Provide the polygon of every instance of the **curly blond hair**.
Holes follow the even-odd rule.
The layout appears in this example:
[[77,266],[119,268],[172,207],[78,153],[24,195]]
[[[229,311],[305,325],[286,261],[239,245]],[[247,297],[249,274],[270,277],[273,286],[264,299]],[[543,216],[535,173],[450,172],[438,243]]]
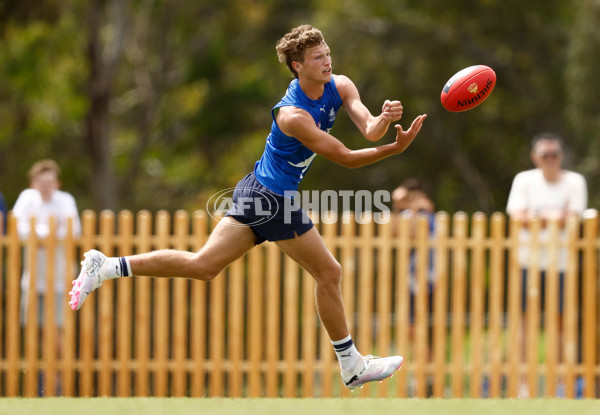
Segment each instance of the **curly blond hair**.
[[276,47],[277,55],[280,62],[285,62],[287,66],[295,77],[298,78],[298,74],[292,66],[292,62],[295,61],[302,62],[304,59],[304,53],[306,49],[319,45],[325,42],[322,34],[320,30],[310,25],[301,25],[293,29],[278,41]]

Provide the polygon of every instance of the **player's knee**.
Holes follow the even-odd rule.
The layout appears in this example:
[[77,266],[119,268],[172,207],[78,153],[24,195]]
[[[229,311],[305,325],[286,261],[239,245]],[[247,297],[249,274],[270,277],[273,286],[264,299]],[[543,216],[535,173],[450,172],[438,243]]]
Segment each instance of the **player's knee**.
[[320,269],[320,275],[318,279],[320,283],[325,284],[330,284],[334,286],[338,286],[341,284],[342,274],[342,270],[341,266],[339,262],[334,259]]
[[218,276],[219,272],[207,270],[205,270],[200,274],[199,279],[200,279],[207,282],[212,280]]
[[341,264],[337,261],[336,260],[332,266],[332,270],[331,272],[333,281],[338,285],[341,284],[342,276],[342,269]]
[[205,281],[210,281],[218,276],[222,269],[220,265],[214,263],[210,259],[200,253],[195,256],[193,265],[194,269],[194,278]]

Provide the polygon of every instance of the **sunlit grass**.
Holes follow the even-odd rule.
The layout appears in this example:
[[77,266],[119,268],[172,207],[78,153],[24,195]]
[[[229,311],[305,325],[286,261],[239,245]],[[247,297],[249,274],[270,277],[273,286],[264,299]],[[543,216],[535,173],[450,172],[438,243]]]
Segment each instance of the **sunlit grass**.
[[276,414],[295,415],[316,414],[336,415],[363,414],[392,415],[406,414],[415,415],[433,414],[464,415],[514,415],[525,414],[562,415],[566,414],[589,415],[600,413],[600,401],[592,400],[560,400],[538,399],[529,400],[455,399],[345,399],[341,398],[325,399],[243,399],[153,398],[35,398],[31,399],[5,398],[0,400],[0,414],[5,415],[54,415],[75,414],[88,415],[111,414],[139,414],[150,415],[175,414],[180,415],[195,414],[259,415]]

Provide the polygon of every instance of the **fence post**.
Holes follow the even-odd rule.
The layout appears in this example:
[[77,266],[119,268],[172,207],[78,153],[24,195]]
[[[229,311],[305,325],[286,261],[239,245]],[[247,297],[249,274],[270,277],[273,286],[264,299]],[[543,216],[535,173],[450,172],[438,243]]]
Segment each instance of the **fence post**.
[[[342,268],[342,293],[348,326],[351,334],[354,338],[357,326],[355,320],[355,312],[356,276],[356,248],[355,244],[356,238],[356,224],[353,212],[346,211],[342,213],[341,230],[341,239],[339,249],[340,256],[339,261]],[[333,396],[333,391],[331,386],[333,382],[332,379],[331,363],[333,360],[333,352],[330,340],[325,330],[322,330],[322,336],[324,337],[322,349],[322,362],[324,370],[323,379],[324,386],[323,396]],[[324,226],[324,235],[326,241],[335,240],[337,233],[334,226]],[[341,389],[341,396],[345,397],[349,397],[351,393],[349,389],[345,387]]]
[[398,375],[397,392],[399,397],[407,397],[407,386],[409,375],[413,375],[414,367],[412,360],[408,358],[411,353],[412,347],[409,343],[409,337],[410,319],[409,310],[410,306],[409,287],[410,259],[410,251],[412,247],[410,241],[410,218],[401,215],[395,229],[398,236],[396,242],[397,261],[396,266],[396,304],[395,308],[396,322],[396,332],[395,341],[399,350],[406,358],[403,364],[403,368]]
[[491,371],[489,376],[490,398],[499,398],[501,393],[503,350],[498,345],[502,344],[502,334],[504,327],[504,280],[505,276],[504,255],[506,250],[504,242],[505,228],[505,216],[500,213],[494,213],[491,219],[490,273],[489,314],[489,340],[488,344],[491,367]]
[[[133,324],[132,314],[133,294],[133,277],[128,277],[119,279],[118,286],[116,304],[118,317],[116,320],[116,360],[118,364],[116,382],[116,396],[123,397],[131,396],[133,391],[131,386],[132,374],[132,337],[136,332],[136,328]],[[133,214],[129,211],[121,211],[118,216],[118,256],[128,256],[133,254]]]
[[543,327],[545,334],[546,353],[545,360],[546,371],[545,376],[545,397],[556,396],[558,383],[557,379],[560,348],[559,348],[560,323],[562,319],[562,312],[564,308],[564,297],[559,306],[559,296],[565,292],[559,293],[559,282],[560,274],[565,270],[559,270],[558,260],[562,253],[564,242],[559,232],[559,225],[558,220],[552,220],[548,222],[547,229],[549,238],[547,239],[548,265],[545,274],[545,299],[543,319],[544,322]]
[[280,274],[281,258],[281,252],[275,243],[270,242],[266,244],[266,298],[265,302],[266,308],[266,357],[267,361],[266,384],[266,396],[271,398],[279,396],[279,367],[278,369],[281,336],[280,329],[280,317],[281,303],[280,296],[281,278]]
[[580,230],[580,220],[579,215],[569,215],[567,219],[566,226],[567,262],[567,269],[565,277],[564,307],[564,319],[563,324],[564,330],[563,359],[563,366],[565,370],[565,380],[566,398],[573,398],[575,395],[575,379],[578,362],[578,343],[577,338],[578,334],[579,312],[579,294],[579,255],[578,242]]
[[297,396],[297,378],[296,363],[298,360],[298,303],[299,281],[299,266],[290,257],[286,255],[284,261],[284,267],[282,276],[284,288],[282,309],[283,307],[283,357],[285,365],[285,369],[283,375],[283,383],[284,397],[290,398]]
[[244,342],[244,288],[246,276],[244,275],[245,257],[237,258],[229,267],[228,278],[228,289],[226,294],[229,300],[228,315],[228,336],[227,347],[230,366],[228,386],[229,392],[228,396],[234,398],[242,397],[242,386],[243,376],[241,367],[241,363],[243,358]]
[[301,361],[303,366],[302,371],[302,397],[314,397],[314,383],[317,336],[317,319],[315,301],[315,280],[309,273],[303,270],[302,275],[302,312],[301,323],[302,327],[301,334]]
[[419,215],[416,219],[416,234],[410,239],[415,239],[415,250],[414,252],[416,256],[414,273],[411,277],[416,279],[416,290],[413,294],[413,316],[414,320],[411,324],[413,331],[413,345],[415,365],[416,395],[417,398],[425,398],[427,394],[427,368],[429,349],[428,335],[429,329],[429,307],[427,306],[429,294],[429,224],[426,215]]
[[539,372],[538,356],[539,344],[539,336],[541,328],[541,305],[540,296],[541,292],[540,259],[540,237],[541,223],[539,219],[535,217],[529,224],[531,234],[531,238],[528,242],[530,251],[530,262],[527,271],[526,299],[525,320],[525,336],[526,358],[527,382],[528,396],[538,396]]
[[40,323],[38,320],[38,315],[41,310],[38,310],[37,276],[37,251],[39,244],[35,230],[35,226],[36,222],[33,216],[30,221],[30,232],[26,242],[26,253],[27,268],[29,272],[29,278],[27,290],[22,298],[25,302],[26,308],[26,316],[24,330],[24,344],[26,368],[25,366],[24,393],[25,397],[33,397],[37,395],[37,389],[39,377],[39,362],[38,358],[39,348],[39,333]]
[[[98,338],[98,360],[100,365],[98,373],[98,396],[108,396],[112,395],[113,375],[112,365],[114,349],[113,345],[114,333],[114,326],[113,322],[114,312],[114,280],[108,280],[103,283],[102,288],[95,293],[98,299],[98,322],[97,326]],[[115,216],[112,211],[105,210],[100,213],[100,234],[99,247],[101,251],[109,256],[113,256],[114,242]]]
[[[151,331],[151,299],[152,279],[143,276],[135,279],[135,322],[136,334],[134,338],[135,351],[137,367],[135,379],[136,392],[136,396],[141,397],[149,396],[151,394],[150,385],[150,353]],[[137,224],[137,239],[136,253],[140,253],[149,252],[152,248],[152,214],[148,211],[145,210],[138,212],[136,220]]]
[[8,231],[7,235],[8,241],[7,281],[6,283],[7,287],[6,316],[7,320],[6,329],[7,336],[6,355],[7,362],[5,380],[6,378],[6,395],[9,397],[14,397],[19,395],[19,380],[20,376],[18,369],[20,360],[20,332],[21,328],[19,320],[20,285],[21,255],[21,242],[18,235],[16,221],[16,217],[9,211],[8,220]]
[[[373,273],[374,267],[372,242],[374,233],[374,223],[371,218],[362,213],[362,219],[363,223],[359,223],[359,254],[358,297],[358,319],[359,323],[358,332],[358,350],[368,351],[372,349],[373,321],[373,294],[374,282]],[[370,395],[371,384],[365,384],[360,391],[360,396],[365,397]]]
[[[185,365],[187,355],[188,343],[188,292],[189,280],[182,278],[178,278],[173,281],[173,298],[172,307],[173,311],[172,326],[172,349],[173,367],[171,396],[182,397],[186,395],[187,383],[187,371]],[[181,251],[187,251],[190,249],[189,242],[189,216],[187,212],[183,210],[178,210],[174,216],[174,248]]]
[[[154,385],[155,387],[154,396],[160,397],[164,397],[168,395],[168,353],[170,332],[169,327],[169,311],[171,303],[170,287],[172,280],[165,278],[153,278],[154,288],[154,350],[153,357],[155,369],[154,372]],[[170,249],[169,239],[170,231],[170,214],[162,210],[156,214],[156,249]]]
[[[393,290],[392,289],[392,253],[393,247],[391,237],[392,226],[389,221],[379,225],[379,235],[377,272],[378,276],[377,283],[378,300],[377,304],[378,324],[378,333],[377,348],[379,355],[386,356],[390,355],[391,333],[392,303]],[[390,388],[384,383],[379,389],[379,397],[383,398],[388,396]]]
[[521,364],[524,358],[520,337],[524,335],[522,332],[522,296],[527,294],[522,290],[522,278],[520,265],[518,261],[519,241],[519,234],[522,224],[521,222],[510,218],[509,223],[509,253],[508,290],[508,347],[513,352],[508,354],[507,359],[508,368],[507,373],[507,398],[516,398],[518,394],[518,388],[521,381]]
[[[209,357],[211,365],[209,392],[209,397],[220,397],[224,396],[224,382],[225,378],[224,367],[225,346],[226,312],[225,306],[226,296],[226,270],[222,270],[213,280],[208,283],[210,300],[208,309],[209,321],[209,340],[210,344]],[[213,219],[211,222],[213,229],[217,222]]]
[[[191,318],[191,358],[194,364],[191,376],[191,395],[195,397],[205,396],[205,386],[207,339],[206,335],[207,323],[207,283],[200,281],[191,281],[191,304],[190,308]],[[208,226],[206,213],[203,211],[197,211],[193,213],[192,226],[192,238],[191,245],[194,252],[200,251],[207,238],[207,230]]]
[[249,252],[248,265],[248,356],[249,363],[248,378],[248,396],[252,398],[260,397],[262,395],[261,376],[261,366],[263,345],[265,337],[265,333],[263,321],[264,317],[264,276],[263,265],[264,249],[261,247],[256,247]]
[[[75,348],[75,338],[76,332],[75,328],[76,320],[76,314],[71,309],[68,303],[69,299],[66,299],[62,305],[64,309],[64,330],[62,354],[62,395],[68,397],[74,396],[75,390],[75,365],[76,361]],[[72,282],[77,276],[79,269],[76,265],[79,262],[75,259],[77,255],[77,248],[74,233],[74,223],[73,218],[68,218],[67,223],[67,233],[64,244],[66,268],[67,272],[64,276],[66,291],[70,290],[72,286]],[[70,272],[74,273],[71,276]]]
[[466,324],[466,300],[467,256],[467,230],[468,224],[467,215],[463,212],[459,212],[454,215],[453,219],[452,240],[453,244],[452,285],[452,321],[451,338],[452,348],[451,359],[452,371],[451,375],[452,383],[452,395],[455,399],[463,397],[465,368],[465,360],[464,351]]
[[446,383],[446,373],[447,333],[448,301],[447,303],[449,280],[448,274],[449,258],[449,218],[448,214],[444,212],[436,213],[435,222],[435,227],[436,239],[434,247],[435,269],[435,282],[433,294],[433,317],[434,321],[433,332],[433,361],[435,369],[434,374],[433,397],[440,398],[444,397],[444,391]]
[[[80,373],[80,396],[85,397],[92,397],[94,388],[93,380],[94,370],[95,343],[96,344],[94,319],[96,312],[96,295],[93,293],[85,299],[85,306],[78,311],[80,324],[79,329],[79,351]],[[82,213],[82,231],[81,246],[82,254],[87,251],[96,247],[96,215],[94,211],[87,210]]]
[[485,301],[486,292],[484,286],[484,281],[486,272],[485,267],[485,260],[487,225],[486,217],[482,212],[477,212],[472,216],[471,239],[471,264],[470,293],[469,327],[471,338],[471,370],[469,382],[470,386],[470,395],[473,399],[481,397],[482,388],[483,364],[484,329]]
[[598,213],[596,211],[584,218],[583,239],[583,290],[582,323],[583,337],[582,342],[583,368],[583,372],[585,379],[585,398],[594,398],[596,391],[596,383],[597,351],[596,347],[597,337],[597,311],[598,270],[597,259],[598,221]]
[[[57,246],[60,242],[58,241],[56,233],[57,229],[57,225],[56,218],[52,217],[49,220],[49,231],[48,235],[42,243],[42,249],[45,249],[46,259],[46,279],[45,283],[46,289],[44,296],[42,315],[42,321],[36,322],[36,326],[40,328],[40,333],[42,333],[41,346],[42,357],[41,362],[42,385],[38,386],[42,388],[42,396],[56,396],[57,390],[57,354],[58,350],[57,343],[62,332],[62,328],[57,324],[56,311],[57,294],[65,294],[63,293],[57,293],[55,289],[55,279],[60,277],[56,275],[56,256],[60,251]],[[37,257],[35,266],[37,266]],[[56,332],[60,329],[60,333]]]

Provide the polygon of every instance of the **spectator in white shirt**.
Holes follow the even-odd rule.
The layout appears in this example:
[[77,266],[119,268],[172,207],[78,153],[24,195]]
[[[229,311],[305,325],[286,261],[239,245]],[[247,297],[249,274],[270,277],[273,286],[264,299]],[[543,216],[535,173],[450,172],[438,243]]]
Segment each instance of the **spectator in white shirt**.
[[[549,133],[543,133],[534,137],[532,144],[531,159],[536,168],[518,173],[514,179],[509,195],[506,210],[510,217],[522,221],[523,226],[520,232],[520,246],[518,254],[518,259],[522,269],[523,281],[522,279],[523,294],[522,305],[524,313],[526,312],[527,278],[528,271],[531,265],[531,251],[528,246],[531,238],[529,228],[529,222],[534,218],[539,218],[542,226],[539,236],[539,241],[541,245],[538,258],[541,272],[541,304],[543,308],[545,300],[544,294],[550,257],[547,249],[542,245],[549,240],[547,225],[548,220],[558,220],[560,225],[560,237],[564,239],[564,226],[567,215],[572,214],[582,215],[587,205],[587,187],[585,178],[580,174],[563,168],[563,147],[562,140],[559,136]],[[565,249],[560,248],[557,259],[559,278],[559,311],[562,315],[564,294],[564,275],[567,263],[567,253]],[[559,340],[562,345],[562,319],[559,318]],[[526,396],[526,392],[521,392],[522,396]]]
[[[13,213],[17,220],[17,228],[20,238],[24,240],[29,238],[31,229],[31,218],[35,219],[35,232],[40,241],[37,251],[35,267],[35,287],[31,287],[30,280],[30,264],[25,259],[21,283],[21,324],[25,324],[27,320],[29,290],[34,288],[38,302],[38,308],[37,325],[42,326],[44,322],[44,293],[49,290],[53,290],[55,294],[55,311],[56,323],[59,329],[59,346],[61,341],[64,316],[66,283],[75,270],[75,264],[67,264],[65,259],[64,240],[67,233],[68,219],[72,219],[74,235],[80,235],[80,222],[75,200],[69,193],[59,190],[60,184],[59,180],[60,168],[54,160],[42,160],[35,163],[29,171],[30,187],[21,192],[13,208]],[[58,243],[55,250],[54,267],[54,286],[49,288],[47,282],[48,268],[47,252],[43,241],[50,233],[49,225],[51,216],[55,218]],[[28,258],[27,252],[23,258]]]
[[[587,204],[587,192],[586,179],[580,174],[562,168],[563,156],[562,140],[557,136],[546,133],[534,137],[531,159],[536,168],[518,173],[514,179],[508,199],[507,212],[511,217],[523,221],[525,226],[521,233],[523,240],[529,240],[529,233],[527,229],[528,222],[537,216],[542,222],[542,228],[540,237],[544,242],[548,238],[546,226],[547,220],[558,219],[562,229],[566,217],[570,213],[582,214]],[[526,269],[530,264],[530,251],[524,245],[519,254],[519,263]],[[548,258],[546,253],[543,249],[540,256],[540,269],[545,270],[548,265]],[[559,271],[564,271],[566,266],[566,254],[562,251],[558,263]]]

